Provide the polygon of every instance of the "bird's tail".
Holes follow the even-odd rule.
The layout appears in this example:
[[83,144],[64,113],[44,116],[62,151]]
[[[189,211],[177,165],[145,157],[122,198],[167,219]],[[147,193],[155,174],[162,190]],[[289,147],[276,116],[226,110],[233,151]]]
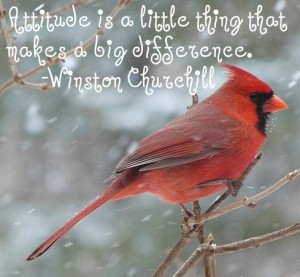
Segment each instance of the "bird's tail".
[[73,227],[82,219],[101,206],[110,200],[115,200],[123,198],[131,195],[122,193],[121,192],[120,198],[118,195],[121,191],[128,187],[132,180],[135,174],[131,170],[127,170],[120,174],[107,188],[103,193],[103,194],[99,196],[91,202],[67,221],[56,231],[47,239],[35,250],[28,256],[26,260],[29,261],[34,259],[41,255],[46,251],[59,239]]

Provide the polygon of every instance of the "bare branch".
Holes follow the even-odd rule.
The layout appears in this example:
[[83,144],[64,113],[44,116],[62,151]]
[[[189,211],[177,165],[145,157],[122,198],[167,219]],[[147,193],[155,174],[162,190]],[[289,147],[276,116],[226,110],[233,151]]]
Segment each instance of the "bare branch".
[[255,237],[250,238],[245,240],[239,241],[233,243],[220,246],[216,247],[214,251],[215,255],[219,255],[224,254],[235,252],[246,249],[252,248],[256,248],[267,243],[268,243],[290,236],[299,232],[300,232],[300,223],[296,223],[296,224],[290,226],[273,232],[271,233]]
[[[181,227],[181,236],[180,238],[172,249],[163,261],[155,271],[152,277],[162,277],[172,264],[176,258],[180,255],[182,251],[192,238],[197,236],[196,235],[198,227],[197,225],[193,226],[190,228],[186,223],[187,219],[189,218],[185,217],[182,222]],[[199,216],[201,216],[201,209],[199,205],[197,206],[199,207],[194,208],[194,213]],[[185,208],[184,205],[183,208]]]
[[217,255],[226,254],[243,250],[247,249],[256,248],[267,243],[269,243],[300,232],[300,222],[290,226],[276,231],[271,233],[255,237],[250,238],[232,243],[219,246],[211,243],[206,243],[199,246],[185,262],[181,267],[176,273],[174,277],[184,276],[193,265],[206,255]]
[[[3,5],[2,0],[0,0],[0,19],[2,26],[3,31],[7,47],[12,47],[11,38],[9,34],[7,25],[6,20],[6,11],[3,7]],[[14,82],[17,82],[18,84],[19,79],[19,75],[15,60],[14,59],[13,57],[9,57],[9,65],[11,69],[13,76]]]
[[[18,75],[18,82],[13,78],[7,81],[0,86],[0,96],[4,94],[6,90],[7,90],[17,84],[25,84],[21,82],[25,80],[30,77],[31,77],[40,72],[44,70],[44,69],[53,65],[64,61],[57,57],[55,58],[51,58],[42,66],[38,66],[30,70],[25,73],[21,74]],[[102,35],[105,33],[106,29],[104,24],[103,24],[99,27],[98,27],[96,32],[85,41],[82,45],[82,49],[85,50],[92,45],[95,41],[97,36]],[[130,1],[128,0],[119,0],[117,4],[110,13],[109,16],[114,20],[117,15],[128,5]],[[68,57],[74,55],[74,52],[77,46],[66,52],[66,57]],[[45,83],[40,85],[36,85],[33,87],[42,89],[45,87]],[[2,0],[1,0],[1,4],[2,4]]]
[[205,243],[201,245],[200,245],[185,262],[180,268],[173,276],[174,277],[181,277],[185,275],[191,267],[192,268],[199,260],[199,259],[203,257],[204,255],[204,253],[206,253],[210,251],[211,247],[209,244],[210,243]]
[[[214,254],[215,253],[211,253],[207,255],[204,255],[202,260],[204,272],[206,274],[203,276],[208,277],[215,277],[216,275],[216,258]],[[214,240],[212,234],[209,234],[209,235],[206,242],[205,239],[200,245],[207,243],[211,245],[214,244]],[[204,226],[203,224],[202,226]]]
[[207,256],[208,262],[209,260],[209,265],[210,271],[208,277],[216,277],[216,256],[214,254],[210,254],[212,255]]
[[192,94],[192,104],[188,106],[187,105],[187,109],[191,109],[193,107],[197,104],[198,104],[199,98],[198,100],[198,95],[196,92],[193,96]]
[[191,239],[191,237],[189,236],[184,236],[182,235],[176,244],[154,273],[152,276],[155,277],[160,277],[164,275],[164,274],[172,264],[176,258],[177,257],[179,256],[182,251]]
[[24,81],[23,79],[21,84],[25,86],[29,86],[29,87],[38,89],[43,90],[48,90],[52,88],[52,86],[50,84],[46,83],[37,83],[39,84],[35,83],[29,82],[25,80]]
[[[205,237],[204,228],[204,224],[202,225],[194,225],[193,228],[197,230],[198,230],[198,240],[200,244],[200,245],[205,243],[206,242]],[[202,261],[204,274],[205,277],[210,277],[211,267],[209,256],[205,256]],[[201,208],[199,202],[197,201],[193,201],[193,210],[195,218],[197,219],[201,218],[202,214]],[[194,99],[193,97],[193,101],[194,103]]]
[[196,219],[192,217],[188,219],[187,223],[190,227],[196,224],[202,224],[207,221],[214,218],[218,217],[229,212],[242,207],[252,207],[256,204],[255,203],[271,194],[282,187],[283,186],[290,181],[300,176],[300,169],[298,169],[288,174],[280,180],[270,187],[263,191],[249,198],[245,197],[238,201],[223,207],[215,210],[203,215],[200,219],[194,220]]

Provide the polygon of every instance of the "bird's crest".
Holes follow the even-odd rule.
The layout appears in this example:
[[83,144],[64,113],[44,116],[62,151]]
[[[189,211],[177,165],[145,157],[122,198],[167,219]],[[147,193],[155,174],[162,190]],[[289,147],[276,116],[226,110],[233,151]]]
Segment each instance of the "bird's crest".
[[268,93],[272,91],[271,87],[250,73],[242,69],[232,65],[226,64],[222,64],[223,68],[224,67],[229,71],[227,71],[229,78],[229,79],[226,84],[229,84],[240,90],[251,93],[254,92]]

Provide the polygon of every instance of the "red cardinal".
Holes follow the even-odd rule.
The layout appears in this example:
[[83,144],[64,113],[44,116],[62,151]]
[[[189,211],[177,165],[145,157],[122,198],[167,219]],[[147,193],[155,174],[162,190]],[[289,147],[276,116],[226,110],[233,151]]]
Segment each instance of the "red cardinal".
[[230,182],[238,179],[253,159],[266,138],[266,124],[271,112],[287,109],[286,103],[276,96],[269,86],[251,74],[241,69],[231,65],[223,65],[229,72],[229,80],[213,94],[161,129],[145,138],[139,142],[134,152],[124,157],[114,171],[114,179],[101,195],[76,214],[39,246],[26,260],[31,260],[41,255],[52,245],[83,218],[107,202],[121,199],[146,192],[153,194],[166,202],[179,204],[194,201],[225,189]]

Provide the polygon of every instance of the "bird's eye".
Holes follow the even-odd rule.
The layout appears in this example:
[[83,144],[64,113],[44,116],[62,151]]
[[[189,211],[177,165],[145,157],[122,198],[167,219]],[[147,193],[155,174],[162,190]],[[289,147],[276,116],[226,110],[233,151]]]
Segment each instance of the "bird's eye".
[[256,93],[252,93],[251,95],[250,93],[250,98],[252,102],[257,102],[259,99],[259,95]]

